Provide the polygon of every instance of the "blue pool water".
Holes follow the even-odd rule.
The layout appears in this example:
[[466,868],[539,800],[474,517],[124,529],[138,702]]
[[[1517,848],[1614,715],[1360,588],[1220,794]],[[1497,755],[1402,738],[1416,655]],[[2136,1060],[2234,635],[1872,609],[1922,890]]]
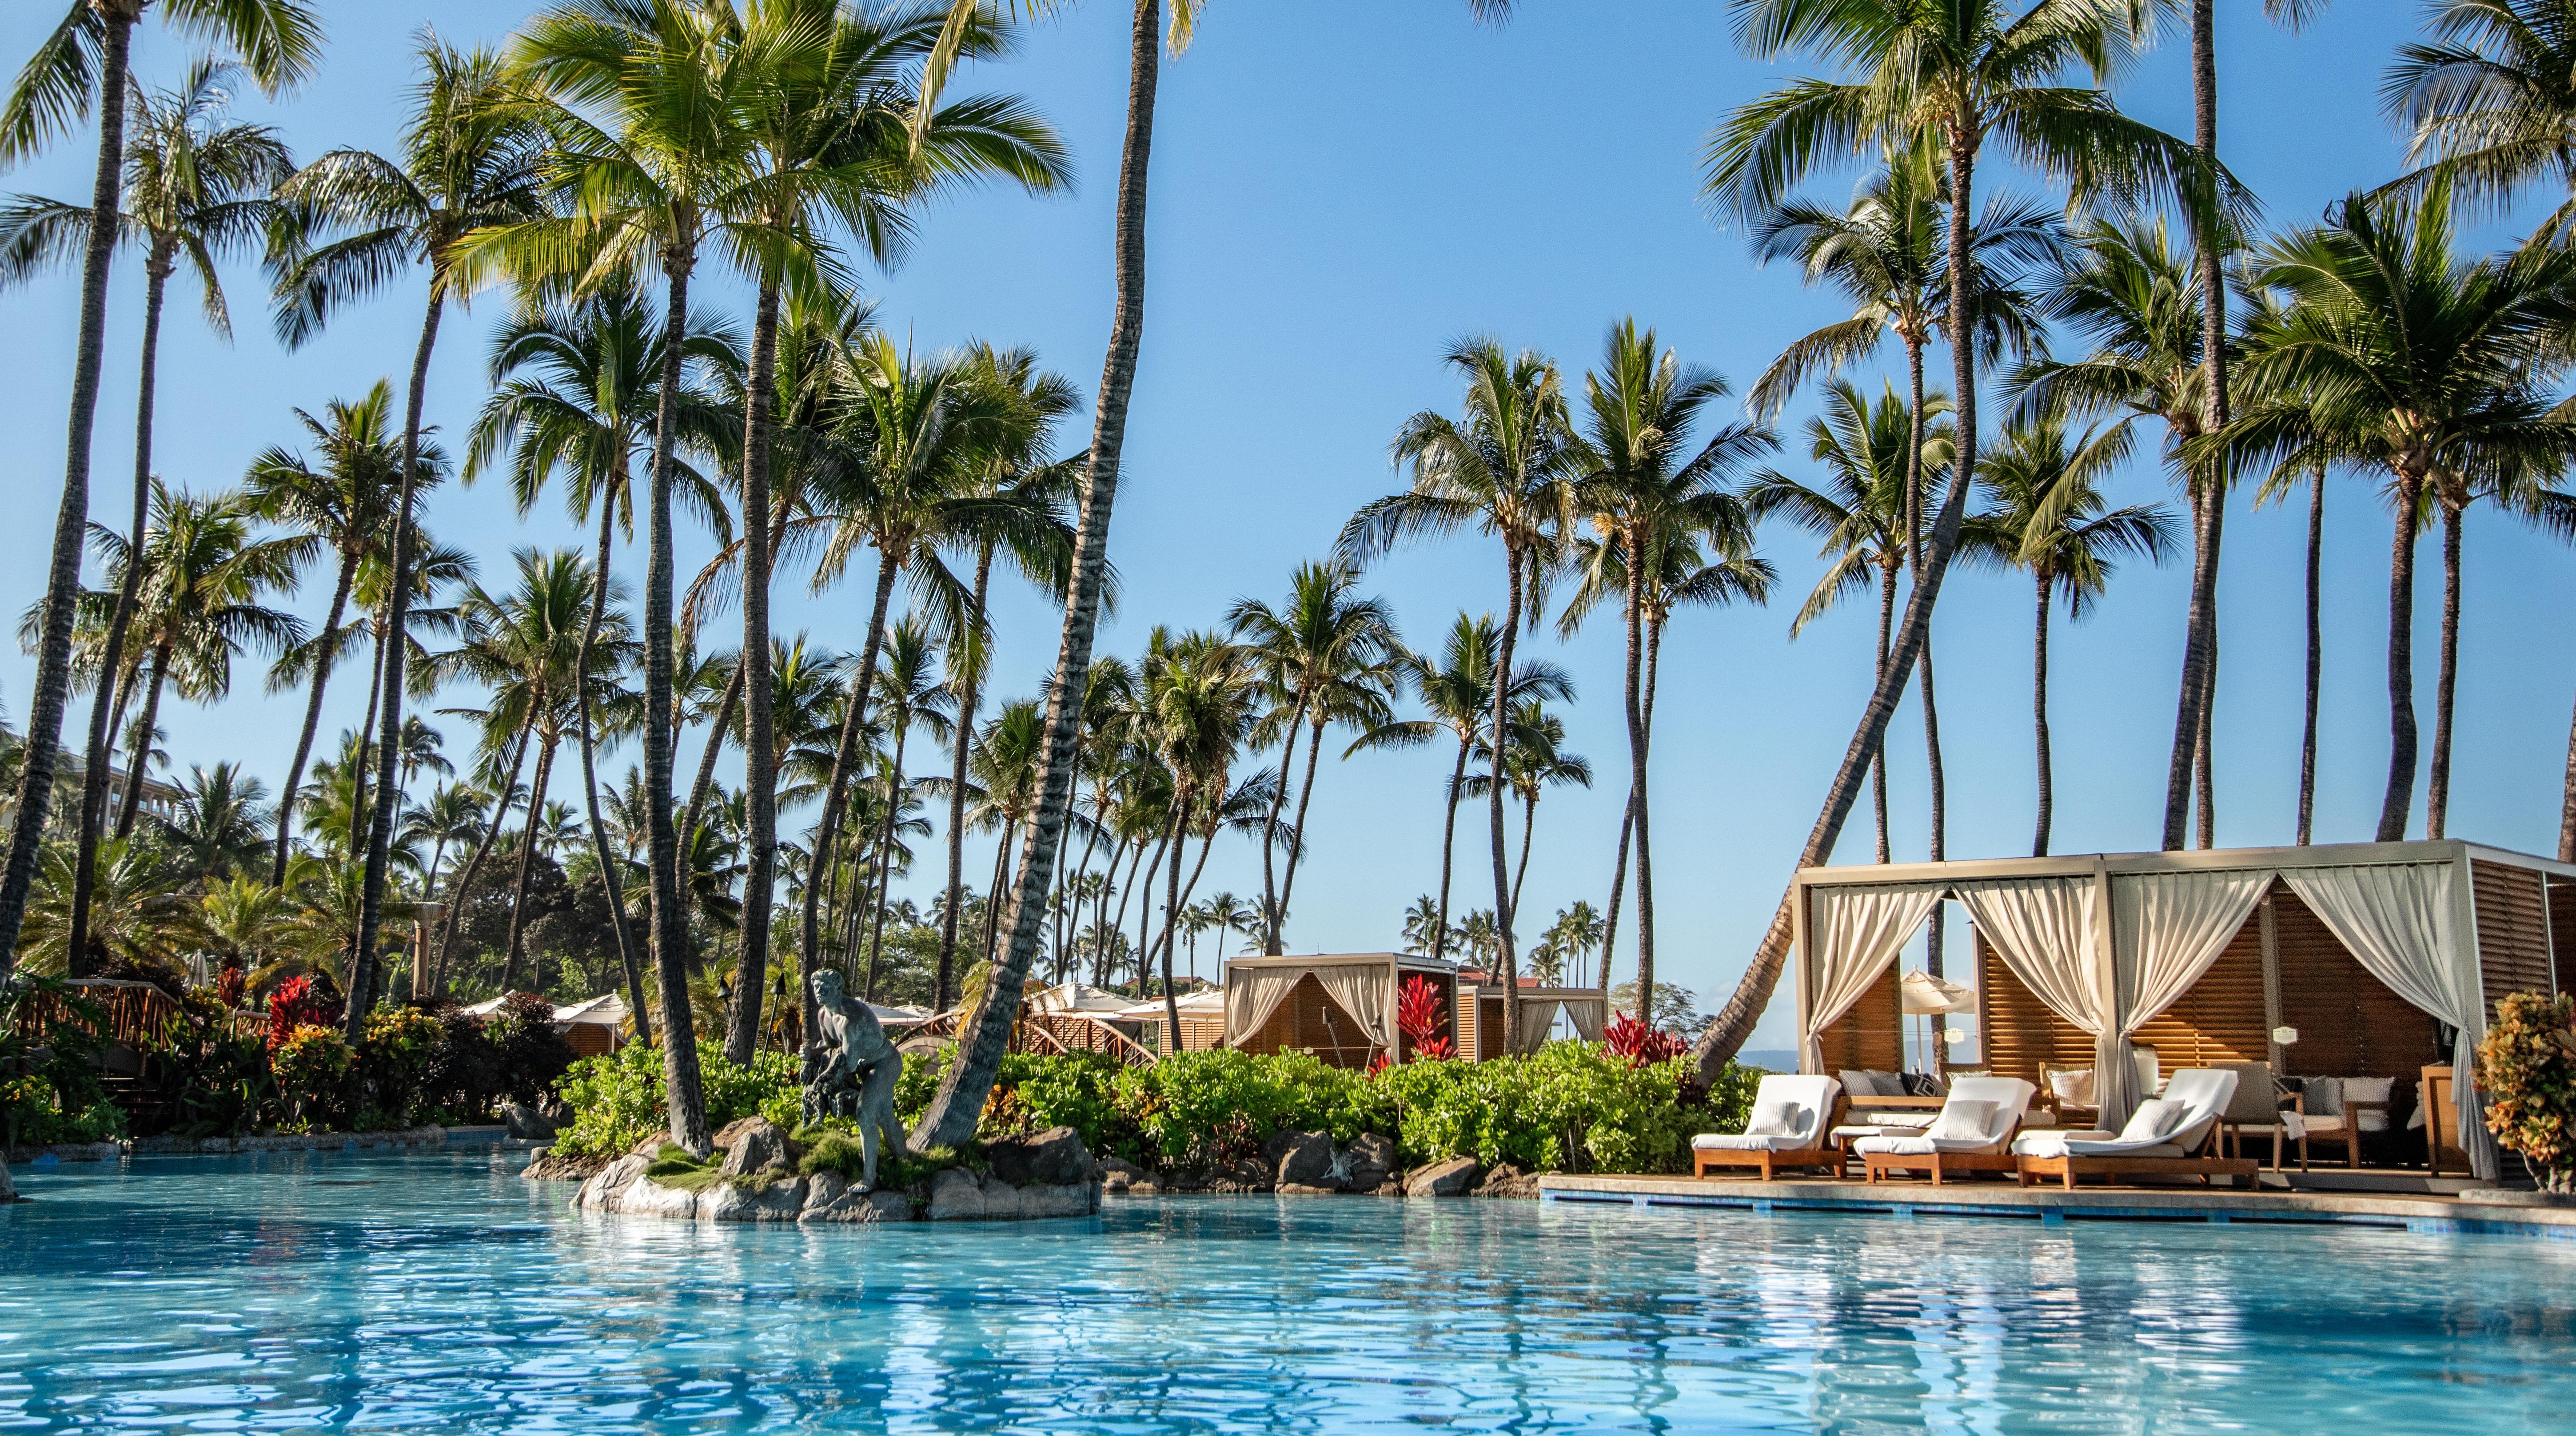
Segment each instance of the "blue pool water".
[[1235,1198],[1114,1201],[1099,1219],[1018,1225],[756,1230],[571,1213],[569,1186],[520,1179],[521,1154],[164,1159],[21,1174],[31,1201],[0,1212],[0,1427],[216,1430],[1326,1432],[1365,1430],[1538,1431],[2397,1432],[2563,1430],[2576,1416],[2576,1243],[2360,1229],[1647,1213],[1498,1202]]

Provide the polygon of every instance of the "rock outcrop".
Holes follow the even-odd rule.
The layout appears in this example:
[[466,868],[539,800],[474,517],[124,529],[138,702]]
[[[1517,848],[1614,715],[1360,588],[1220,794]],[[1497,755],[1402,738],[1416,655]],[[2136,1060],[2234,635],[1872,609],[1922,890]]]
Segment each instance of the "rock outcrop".
[[1447,1197],[1465,1195],[1473,1188],[1480,1171],[1480,1165],[1472,1158],[1458,1157],[1419,1168],[1408,1174],[1404,1187],[1405,1195],[1412,1197]]
[[943,1169],[915,1189],[862,1191],[837,1171],[797,1175],[785,1134],[773,1124],[749,1118],[724,1129],[726,1159],[716,1173],[691,1176],[685,1185],[665,1185],[646,1174],[654,1157],[641,1151],[618,1159],[583,1183],[574,1204],[584,1210],[720,1222],[823,1224],[870,1224],[919,1220],[1018,1220],[1083,1216],[1097,1213],[1102,1183],[1098,1165],[1070,1128],[986,1148],[991,1170],[983,1176],[962,1167]]

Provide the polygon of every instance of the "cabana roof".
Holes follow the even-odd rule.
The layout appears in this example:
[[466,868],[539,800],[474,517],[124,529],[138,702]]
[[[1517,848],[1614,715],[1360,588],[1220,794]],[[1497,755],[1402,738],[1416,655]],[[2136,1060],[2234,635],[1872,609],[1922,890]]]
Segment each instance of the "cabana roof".
[[2273,933],[2275,889],[2321,925],[2323,940],[2400,1001],[2450,1028],[2460,1139],[2480,1176],[2493,1177],[2497,1157],[2468,1077],[2492,1002],[2502,991],[2556,988],[2556,951],[2548,929],[2556,891],[2576,891],[2576,865],[2458,840],[1804,868],[1793,881],[1791,911],[1802,1070],[1826,1070],[1822,1034],[1877,985],[1938,902],[1955,899],[1968,908],[1979,947],[1999,961],[1999,980],[2090,1037],[2104,1124],[2117,1127],[2140,1096],[2128,1050],[2140,1029],[2183,999],[2241,935],[2260,927],[2262,1004],[2277,1014],[2283,981]]

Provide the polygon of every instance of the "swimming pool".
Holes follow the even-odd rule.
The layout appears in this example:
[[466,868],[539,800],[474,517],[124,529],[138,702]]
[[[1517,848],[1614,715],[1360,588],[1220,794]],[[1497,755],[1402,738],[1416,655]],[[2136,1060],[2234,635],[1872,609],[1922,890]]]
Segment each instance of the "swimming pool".
[[0,1213],[0,1428],[271,1429],[1330,1432],[1374,1429],[2077,1432],[2525,1430],[2558,1425],[2576,1408],[2576,1243],[2364,1229],[1642,1213],[1504,1202],[1243,1198],[1114,1199],[1098,1219],[1017,1225],[758,1230],[572,1213],[572,1186],[519,1179],[524,1153],[163,1159],[19,1174],[29,1202]]

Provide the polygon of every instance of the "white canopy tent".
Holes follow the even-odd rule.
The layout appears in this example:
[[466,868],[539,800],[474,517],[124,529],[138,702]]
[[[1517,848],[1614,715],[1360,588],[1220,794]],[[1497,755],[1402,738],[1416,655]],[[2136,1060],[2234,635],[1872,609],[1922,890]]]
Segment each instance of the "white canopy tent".
[[[2451,1029],[2458,1141],[2479,1177],[2494,1178],[2499,1158],[2474,1087],[2475,1051],[2494,998],[2521,985],[2555,986],[2556,957],[2546,935],[2554,885],[2576,883],[2576,867],[2457,841],[2090,856],[2020,860],[1817,868],[1801,871],[1793,886],[1794,984],[1803,1071],[1825,1071],[1823,1035],[1878,983],[1939,901],[1957,899],[2008,972],[2063,1021],[2093,1037],[2102,1125],[2117,1129],[2142,1097],[2129,1050],[2140,1029],[2184,997],[2243,930],[2276,882],[2297,897],[2359,966],[2398,997]],[[2542,939],[2535,969],[2527,937],[2509,952],[2500,916],[2482,963],[2478,903],[2483,889],[2534,878],[2539,899],[2514,908],[2518,925],[2537,911]],[[2278,1006],[2277,975],[2267,964],[2267,1000]],[[2265,950],[2270,963],[2269,908],[2265,908]]]

